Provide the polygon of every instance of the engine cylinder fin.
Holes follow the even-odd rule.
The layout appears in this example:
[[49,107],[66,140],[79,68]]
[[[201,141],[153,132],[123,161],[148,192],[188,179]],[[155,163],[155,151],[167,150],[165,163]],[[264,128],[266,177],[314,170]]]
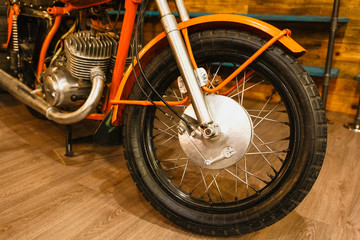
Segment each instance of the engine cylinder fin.
[[98,67],[105,73],[107,73],[112,55],[116,52],[117,46],[117,42],[108,34],[99,34],[99,33],[94,36],[88,31],[83,31],[72,34],[65,39],[65,53],[67,60],[66,67],[73,77],[84,80],[90,80],[90,72],[94,67]]

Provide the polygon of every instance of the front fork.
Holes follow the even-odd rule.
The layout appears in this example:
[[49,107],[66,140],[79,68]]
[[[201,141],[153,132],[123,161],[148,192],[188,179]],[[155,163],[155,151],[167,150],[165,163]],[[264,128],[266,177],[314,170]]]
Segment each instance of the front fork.
[[[199,123],[203,128],[210,130],[213,121],[210,113],[205,102],[204,95],[202,90],[200,86],[188,53],[186,46],[182,37],[176,21],[175,16],[171,12],[168,4],[166,0],[155,0],[161,16],[161,21],[163,28],[165,32],[179,69],[191,99],[192,105]],[[185,8],[182,0],[176,1],[177,7],[182,21],[188,20],[189,18]]]

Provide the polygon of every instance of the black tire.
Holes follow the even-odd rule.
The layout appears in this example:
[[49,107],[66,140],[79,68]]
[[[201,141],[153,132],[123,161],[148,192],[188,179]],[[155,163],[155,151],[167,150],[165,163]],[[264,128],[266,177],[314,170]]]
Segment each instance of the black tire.
[[[285,216],[297,206],[311,189],[321,169],[326,147],[326,119],[321,100],[313,81],[297,61],[278,46],[272,46],[234,80],[229,85],[235,87],[235,92],[229,94],[245,108],[251,117],[254,128],[254,138],[246,154],[235,164],[224,169],[214,170],[199,167],[183,153],[178,142],[177,125],[180,121],[169,109],[162,107],[172,118],[166,116],[154,107],[127,106],[125,111],[123,140],[128,167],[137,186],[151,205],[163,215],[182,227],[200,234],[225,236],[243,234],[259,230],[276,222]],[[215,30],[192,34],[190,38],[195,57],[199,66],[210,72],[209,79],[220,81],[231,73],[234,67],[242,63],[266,42],[261,37],[245,32],[230,30]],[[177,100],[181,98],[176,82],[179,73],[170,50],[166,49],[151,61],[144,71],[150,81],[166,100]],[[136,83],[129,99],[145,99]],[[245,84],[238,84],[247,71],[254,70],[253,75],[245,80]],[[141,78],[140,85],[156,100],[155,96]],[[182,113],[183,108],[176,107],[177,112]]]

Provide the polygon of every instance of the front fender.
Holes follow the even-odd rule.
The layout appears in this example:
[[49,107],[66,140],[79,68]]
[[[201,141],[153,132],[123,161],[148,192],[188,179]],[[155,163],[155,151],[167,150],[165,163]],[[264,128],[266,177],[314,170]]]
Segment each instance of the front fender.
[[[187,21],[179,23],[178,26],[180,30],[187,28],[189,33],[189,35],[196,32],[215,29],[231,29],[247,31],[260,35],[265,38],[269,39],[278,34],[281,30],[267,23],[260,20],[245,16],[229,14],[216,14],[214,15],[209,15],[193,18]],[[139,52],[139,56],[142,68],[143,68],[158,54],[169,45],[164,32],[162,32],[152,40]],[[127,99],[135,81],[131,64],[124,74],[122,79],[116,96],[114,100]],[[278,40],[279,44],[289,53],[296,57],[303,55],[307,51],[289,36],[284,36]],[[112,119],[112,125],[122,125],[122,115],[125,105],[114,105],[114,113]]]

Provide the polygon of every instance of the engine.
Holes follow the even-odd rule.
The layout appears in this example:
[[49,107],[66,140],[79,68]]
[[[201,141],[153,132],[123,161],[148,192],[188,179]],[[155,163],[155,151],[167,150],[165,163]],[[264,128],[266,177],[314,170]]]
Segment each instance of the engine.
[[107,75],[107,78],[111,78],[113,66],[115,59],[117,47],[117,42],[115,38],[109,34],[95,33],[88,31],[83,31],[69,35],[64,42],[64,46],[65,58],[59,59],[50,67],[46,70],[44,80],[44,90],[47,102],[52,106],[61,107],[69,107],[76,106],[78,101],[86,99],[90,92],[92,84],[91,85],[90,73],[92,69],[98,67]]
[[116,51],[117,42],[111,37],[107,34],[98,34],[95,36],[87,31],[85,32],[79,32],[71,35],[65,39],[65,52],[67,60],[66,67],[72,75],[76,78],[84,80],[89,80],[90,76],[90,70],[95,67],[100,67],[105,74],[107,72],[109,63],[112,57]]

